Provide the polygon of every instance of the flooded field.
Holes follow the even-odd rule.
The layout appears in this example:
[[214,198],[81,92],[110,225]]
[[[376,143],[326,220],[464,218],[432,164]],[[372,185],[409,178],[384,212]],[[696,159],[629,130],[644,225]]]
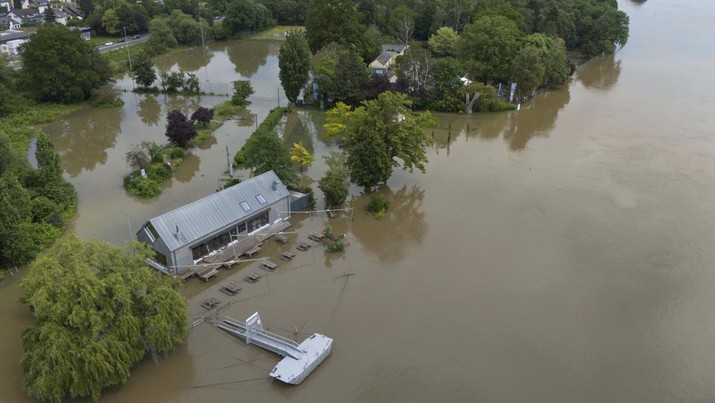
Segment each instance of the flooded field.
[[[232,298],[216,292],[223,281],[239,280],[257,267],[245,264],[223,272],[210,283],[190,279],[184,287],[193,318],[206,314],[199,302],[210,296],[231,304],[224,314],[242,319],[258,310],[267,329],[298,341],[317,331],[335,339],[331,356],[298,388],[272,382],[267,373],[280,358],[238,341],[206,324],[192,330],[186,343],[158,362],[142,362],[125,385],[108,391],[101,401],[182,402],[208,401],[391,402],[395,401],[584,402],[687,402],[715,400],[715,322],[713,316],[715,277],[715,137],[712,130],[715,78],[715,5],[708,1],[683,2],[664,0],[656,2],[619,1],[631,18],[631,39],[617,55],[597,58],[579,70],[570,84],[540,95],[517,112],[474,115],[440,115],[426,174],[397,172],[380,192],[390,197],[391,207],[382,222],[365,213],[368,198],[353,187],[348,204],[354,212],[329,219],[320,215],[294,214],[288,246],[269,241],[260,254],[282,264],[255,284],[241,283],[243,290]],[[147,219],[215,191],[226,164],[226,146],[233,156],[253,129],[254,121],[230,121],[217,131],[215,141],[196,149],[158,199],[141,202],[126,195],[120,180],[128,171],[123,158],[130,145],[147,140],[163,142],[166,111],[216,105],[227,98],[219,96],[194,99],[126,94],[122,109],[80,111],[46,128],[60,151],[67,175],[79,192],[79,211],[71,229],[80,236],[123,244]],[[257,93],[248,109],[261,120],[283,97],[277,75],[277,42],[243,41],[211,45],[212,55],[201,61],[202,53],[170,56],[158,62],[161,68],[184,68],[217,85],[242,77],[251,80]],[[0,288],[0,357],[0,402],[26,401],[19,385],[20,328],[30,323],[29,310],[17,302],[16,275]],[[302,109],[286,122],[286,141],[301,141],[317,158],[302,179],[313,187],[340,150],[322,135],[321,113]],[[331,254],[318,245],[287,263],[278,259],[280,252],[328,223],[350,243],[343,254]]]

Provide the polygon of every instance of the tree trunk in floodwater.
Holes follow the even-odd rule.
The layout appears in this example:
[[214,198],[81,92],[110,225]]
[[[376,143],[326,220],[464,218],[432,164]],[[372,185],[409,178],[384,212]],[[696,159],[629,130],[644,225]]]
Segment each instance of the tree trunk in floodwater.
[[470,99],[470,94],[468,93],[465,94],[465,112],[470,115],[473,111],[473,106],[480,96],[480,92],[475,92]]

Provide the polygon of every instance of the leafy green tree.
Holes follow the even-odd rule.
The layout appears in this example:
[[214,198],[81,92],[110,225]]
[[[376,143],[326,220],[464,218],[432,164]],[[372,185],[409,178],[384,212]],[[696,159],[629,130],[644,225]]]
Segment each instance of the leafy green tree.
[[329,169],[324,177],[319,180],[318,188],[324,193],[326,208],[338,207],[344,203],[349,193],[348,171],[342,167],[335,167]]
[[[179,10],[174,10],[169,17],[169,24],[174,36],[179,44],[191,45],[200,44],[201,42],[201,28],[200,23],[195,20],[192,16],[184,13]],[[208,30],[208,26],[204,23],[204,29]]]
[[441,27],[436,33],[429,38],[428,44],[433,53],[439,56],[456,56],[459,37],[458,33],[450,27]]
[[237,80],[233,81],[234,93],[231,100],[232,104],[239,106],[247,105],[248,102],[247,99],[250,95],[254,94],[254,90],[249,80]]
[[[94,6],[94,2],[91,0],[79,0],[79,6],[85,18],[89,17],[93,12],[95,7]],[[23,1],[21,0],[16,0],[21,2]]]
[[629,17],[622,11],[605,3],[597,4],[582,5],[583,10],[579,15],[577,22],[577,46],[587,58],[603,53],[613,53],[617,46],[624,46],[627,42],[629,35]]
[[1,266],[7,266],[26,263],[33,258],[38,248],[33,245],[28,233],[23,230],[23,224],[29,223],[32,215],[30,195],[14,175],[2,175],[0,179],[0,223],[0,256]]
[[262,130],[258,129],[247,141],[242,149],[245,157],[244,166],[252,171],[252,175],[257,175],[268,171],[273,170],[283,183],[289,186],[298,184],[298,177],[295,171],[289,150],[285,143],[274,130]]
[[21,74],[23,87],[30,91],[36,99],[41,101],[58,102],[75,102],[87,99],[91,96],[92,90],[100,87],[111,80],[111,69],[106,59],[102,58],[98,52],[81,39],[78,31],[70,31],[62,25],[47,25],[39,28],[21,48],[23,67]]
[[560,84],[566,81],[570,74],[570,70],[566,53],[564,40],[557,37],[550,37],[541,33],[536,33],[526,37],[524,42],[526,46],[534,47],[538,50],[540,61],[544,68],[544,75],[539,87],[549,87]]
[[364,61],[372,61],[379,53],[379,47],[369,35],[367,27],[361,23],[361,17],[354,0],[310,0],[308,11],[305,21],[306,35],[310,49],[314,54],[324,46],[334,42],[348,48],[354,49]]
[[469,114],[471,114],[476,105],[478,111],[488,111],[491,103],[493,103],[496,99],[496,90],[494,87],[478,82],[473,82],[463,86],[459,89],[459,93],[464,97],[464,106],[463,111]]
[[13,0],[13,5],[15,9],[22,9],[23,5],[23,0]]
[[415,113],[411,111],[411,102],[403,93],[383,92],[376,100],[364,101],[361,106],[350,112],[344,105],[328,112],[326,132],[339,134],[345,143],[344,147],[347,155],[346,164],[352,182],[362,187],[367,191],[374,189],[378,184],[387,182],[395,166],[411,172],[416,168],[423,172],[427,161],[426,148],[432,141],[426,134],[426,128],[434,123],[429,112]]
[[530,45],[521,49],[513,62],[511,80],[517,83],[522,94],[527,95],[532,95],[536,89],[540,86],[544,79],[545,71],[545,67],[540,57],[539,50],[535,47]]
[[192,121],[188,119],[184,114],[177,110],[173,110],[168,113],[167,118],[166,135],[169,139],[171,143],[179,147],[186,147],[189,141],[196,137],[197,131]]
[[154,55],[160,54],[169,49],[177,46],[178,42],[171,27],[168,17],[160,17],[152,20],[149,25],[150,38],[146,41],[146,46],[150,53]]
[[469,67],[472,78],[489,83],[496,81],[506,81],[510,75],[512,62],[519,51],[522,34],[514,22],[504,17],[498,16],[482,16],[472,24],[468,24],[461,35],[458,45],[458,52],[461,58]]
[[274,23],[269,10],[262,4],[255,0],[232,0],[227,9],[223,22],[223,26],[230,35],[235,36],[247,32],[261,31],[273,25]]
[[308,83],[310,67],[310,49],[303,33],[292,30],[286,35],[286,40],[280,48],[279,57],[279,77],[287,98],[290,102],[295,103],[302,88]]
[[348,50],[342,50],[338,55],[335,67],[335,77],[333,84],[334,98],[352,104],[354,104],[363,99],[363,90],[369,79],[369,70],[360,57],[356,52]]
[[149,88],[153,85],[157,78],[153,63],[149,55],[145,52],[141,52],[135,57],[133,67],[136,82],[143,88]]
[[46,24],[54,24],[56,20],[56,16],[54,11],[52,7],[48,7],[45,12],[44,15],[44,20]]
[[165,92],[170,93],[176,93],[186,85],[186,77],[184,72],[185,71],[181,70],[168,73],[164,72],[160,73],[160,77],[161,85]]
[[452,57],[443,57],[434,59],[433,75],[434,79],[434,85],[429,96],[431,102],[429,106],[430,109],[447,112],[457,112],[463,110],[463,95],[458,92],[463,85],[460,78],[464,76],[465,70],[461,63]]
[[119,27],[120,23],[119,18],[116,12],[113,8],[110,8],[105,11],[102,18],[102,26],[107,33],[112,34],[117,34],[120,28]]
[[134,242],[123,250],[97,240],[84,242],[73,236],[59,241],[51,250],[38,257],[21,283],[22,300],[31,306],[35,320],[33,325],[22,332],[23,351],[21,366],[24,376],[22,384],[28,395],[41,400],[61,401],[86,396],[98,400],[103,389],[126,382],[132,367],[147,354],[165,352],[183,341],[187,333],[188,311],[178,280],[158,274],[147,266],[146,260],[152,253],[144,246]]

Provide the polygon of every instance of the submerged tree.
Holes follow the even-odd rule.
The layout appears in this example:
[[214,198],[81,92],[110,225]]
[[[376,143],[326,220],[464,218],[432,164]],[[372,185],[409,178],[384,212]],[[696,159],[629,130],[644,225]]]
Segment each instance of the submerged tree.
[[184,114],[177,110],[171,110],[167,117],[166,136],[169,138],[170,142],[180,147],[186,147],[189,141],[195,137],[197,133],[193,122],[187,118]]
[[29,274],[21,283],[22,300],[32,307],[35,323],[22,332],[23,351],[21,366],[24,376],[22,385],[29,395],[41,400],[61,401],[86,396],[99,400],[102,389],[126,382],[132,367],[148,353],[165,352],[183,340],[187,334],[188,310],[177,280],[158,274],[147,266],[146,259],[152,254],[147,248],[137,243],[130,244],[126,249],[120,249],[98,240],[83,241],[75,237],[69,237],[60,241],[31,265]]
[[314,156],[310,154],[302,144],[302,143],[294,143],[290,150],[291,160],[299,166],[301,172],[314,161]]
[[280,49],[279,56],[279,77],[287,98],[291,103],[295,103],[301,90],[305,86],[309,79],[310,63],[310,49],[303,33],[296,31],[291,31],[286,35],[286,40]]
[[138,56],[136,57],[133,65],[135,80],[142,88],[150,88],[156,80],[157,76],[151,59],[146,52],[140,52]]
[[204,127],[214,118],[214,113],[213,109],[203,107],[199,107],[191,116],[191,120],[198,122]]
[[247,98],[255,92],[249,80],[237,80],[233,81],[234,93],[231,100],[232,104],[239,106],[244,106],[248,104]]
[[295,185],[298,181],[298,177],[294,169],[289,150],[282,139],[277,134],[274,130],[262,130],[260,129],[250,136],[242,149],[244,156],[245,154],[244,166],[250,169],[255,176],[268,171],[273,170],[280,179],[288,186]]
[[433,121],[429,112],[415,113],[411,111],[411,102],[403,93],[383,92],[376,100],[366,101],[359,107],[351,111],[344,104],[328,112],[326,130],[327,134],[340,135],[344,142],[347,156],[346,165],[352,181],[368,191],[389,179],[394,168],[398,167],[411,172],[416,168],[424,173],[427,160],[426,149],[431,140],[426,133],[426,128],[432,125]]
[[335,167],[329,169],[324,177],[320,179],[318,187],[324,194],[326,208],[338,207],[344,203],[348,195],[349,191],[348,173],[346,169],[342,167]]

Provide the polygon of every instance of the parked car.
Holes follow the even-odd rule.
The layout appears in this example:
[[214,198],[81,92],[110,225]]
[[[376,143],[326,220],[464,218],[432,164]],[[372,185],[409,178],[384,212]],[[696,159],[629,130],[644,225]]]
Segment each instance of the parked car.
[[121,38],[116,42],[121,43],[125,42],[125,38]]
[[136,35],[135,35],[131,38],[135,40],[137,39],[140,39],[141,37],[142,36],[138,34]]
[[114,44],[114,42],[107,42],[103,45],[106,46],[110,46]]

